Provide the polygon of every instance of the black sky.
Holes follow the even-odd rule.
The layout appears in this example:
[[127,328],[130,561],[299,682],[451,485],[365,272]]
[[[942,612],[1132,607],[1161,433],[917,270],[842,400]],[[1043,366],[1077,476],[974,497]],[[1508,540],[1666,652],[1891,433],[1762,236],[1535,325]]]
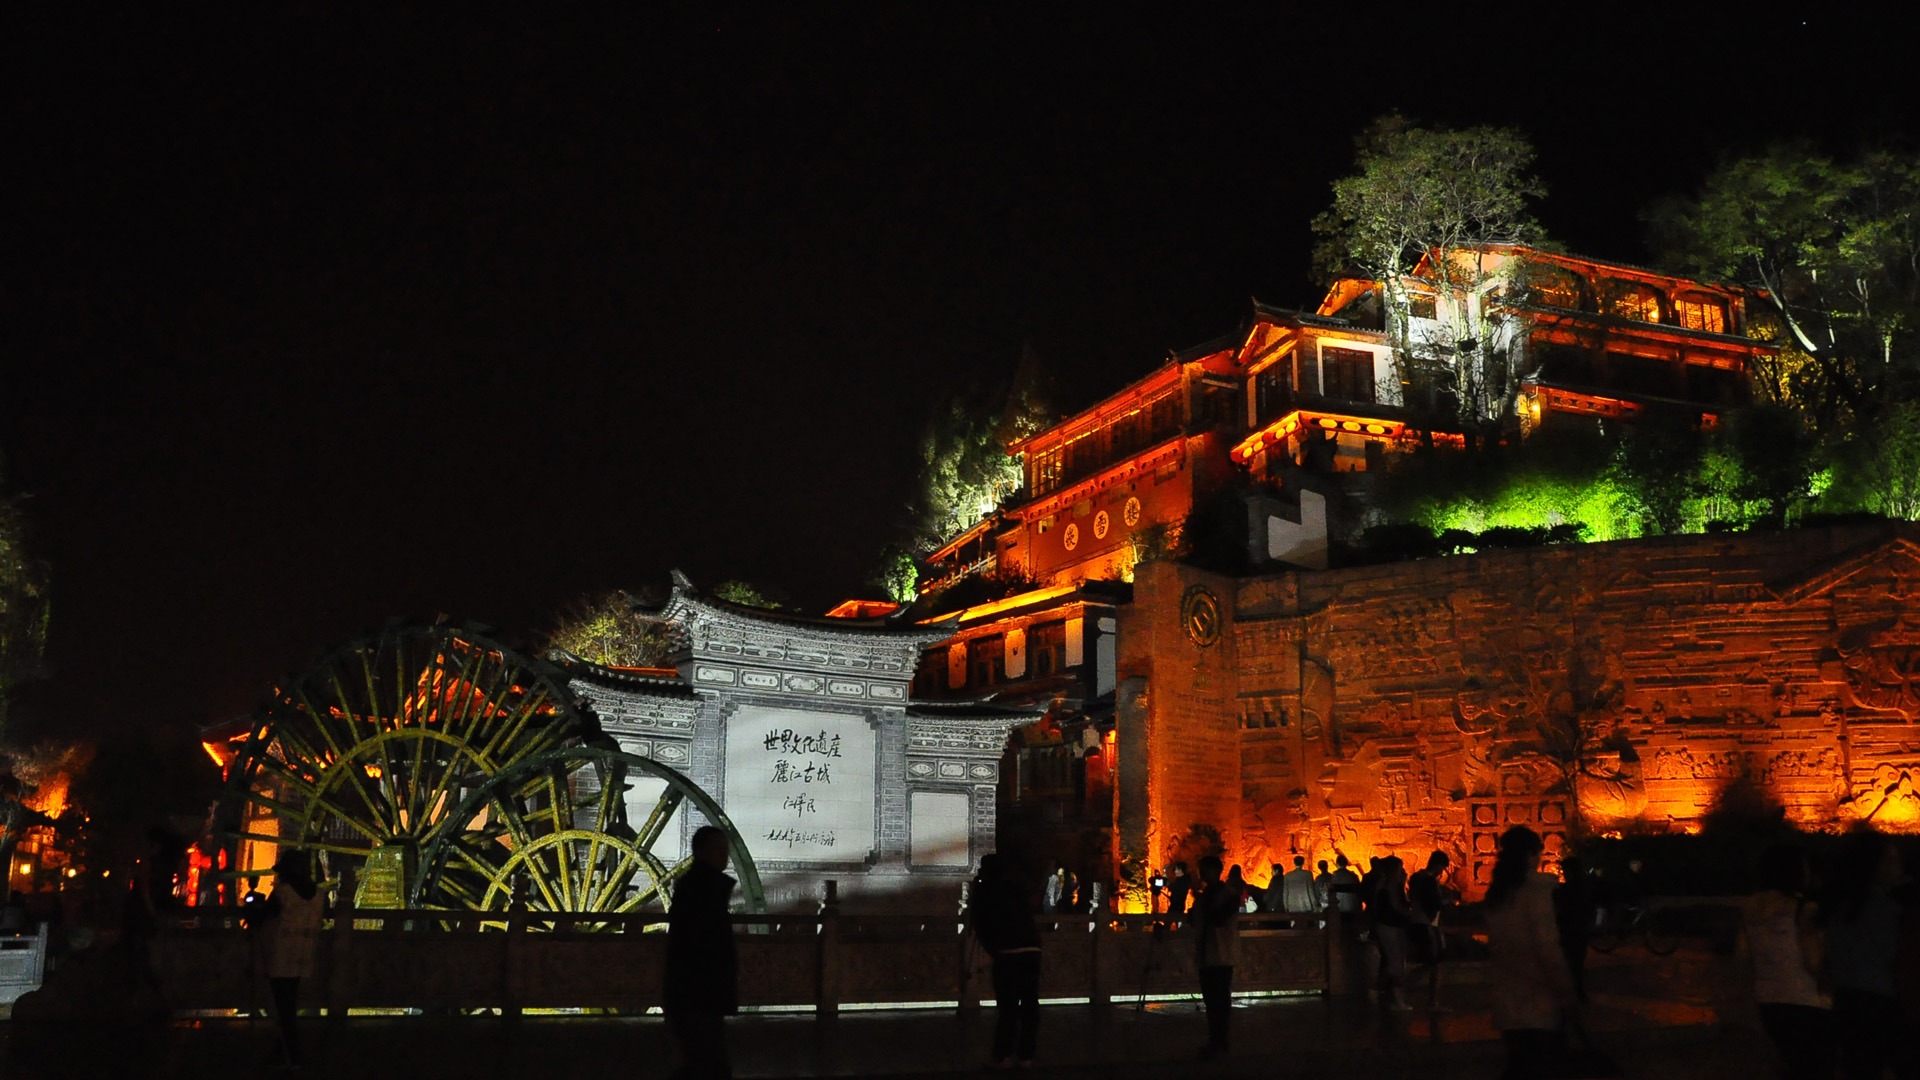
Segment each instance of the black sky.
[[23,695],[18,716],[32,731],[86,734],[138,727],[182,733],[251,708],[279,676],[392,615],[450,614],[530,635],[573,598],[611,587],[656,585],[677,565],[704,583],[746,578],[812,609],[858,593],[909,487],[916,434],[945,389],[1009,372],[1026,344],[1048,359],[1069,407],[1152,367],[1166,352],[1234,329],[1248,298],[1311,304],[1308,227],[1369,117],[1393,108],[1434,123],[1521,125],[1540,146],[1547,228],[1575,251],[1642,260],[1636,214],[1660,194],[1689,190],[1721,156],[1801,134],[1843,146],[1908,134],[1905,45],[1841,20],[1728,25],[1731,8],[1614,10],[1605,26],[1550,22],[1542,7],[1402,15],[1369,7],[1312,19],[1277,7],[1190,23],[963,9],[799,18],[728,7],[555,23],[537,6],[473,21],[307,5],[257,21],[192,21],[149,11],[7,20],[5,266],[0,436],[9,490],[28,493],[36,546],[56,573],[51,679]]

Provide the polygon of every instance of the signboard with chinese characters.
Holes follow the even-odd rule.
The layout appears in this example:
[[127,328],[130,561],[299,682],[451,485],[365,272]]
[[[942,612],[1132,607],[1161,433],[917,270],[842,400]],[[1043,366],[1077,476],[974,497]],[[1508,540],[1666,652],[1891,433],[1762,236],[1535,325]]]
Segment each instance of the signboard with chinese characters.
[[859,864],[865,862],[875,846],[876,786],[876,736],[869,720],[864,716],[748,706],[729,717],[723,806],[756,861]]

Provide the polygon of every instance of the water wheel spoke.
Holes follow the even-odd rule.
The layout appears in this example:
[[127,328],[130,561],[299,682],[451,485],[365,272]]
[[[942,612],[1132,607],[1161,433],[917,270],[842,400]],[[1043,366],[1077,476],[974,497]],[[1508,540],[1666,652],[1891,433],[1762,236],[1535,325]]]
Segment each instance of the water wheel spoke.
[[592,910],[605,910],[608,901],[626,890],[635,870],[641,861],[639,854],[621,845],[617,850],[619,857],[613,866],[609,867],[602,878],[599,886],[589,900]]
[[656,847],[669,822],[686,798],[686,794],[677,788],[669,787],[657,800],[646,821],[638,832],[637,843],[641,848],[650,851]]
[[665,903],[670,903],[671,884],[679,878],[690,864],[690,860],[684,860],[670,871],[655,857],[648,853],[643,853],[643,860],[647,868],[651,883],[646,889],[641,891],[638,897],[639,903],[646,903],[658,899]]

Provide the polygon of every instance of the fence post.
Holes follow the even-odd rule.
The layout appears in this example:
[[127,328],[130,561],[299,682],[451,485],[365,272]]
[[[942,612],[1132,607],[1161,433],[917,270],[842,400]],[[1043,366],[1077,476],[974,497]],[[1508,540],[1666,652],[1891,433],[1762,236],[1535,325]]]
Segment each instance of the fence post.
[[521,997],[519,993],[519,957],[526,928],[528,907],[526,882],[522,879],[516,881],[506,920],[506,931],[504,935],[501,989],[501,1013],[503,1020],[510,1023],[518,1021],[521,1015]]
[[346,985],[352,973],[351,960],[351,941],[355,926],[356,904],[356,873],[352,865],[342,867],[338,888],[332,932],[329,936],[327,977],[322,998],[329,1021],[345,1021],[351,996]]
[[1324,998],[1331,998],[1335,958],[1336,942],[1339,936],[1336,930],[1338,916],[1329,910],[1320,927],[1322,968],[1320,982],[1320,992]]
[[1089,944],[1089,961],[1091,969],[1089,983],[1089,994],[1090,1004],[1096,1007],[1105,1007],[1111,1004],[1111,983],[1107,969],[1106,955],[1110,924],[1105,914],[1096,908],[1092,913],[1091,940]]
[[840,997],[837,882],[833,879],[824,882],[825,894],[819,913],[818,953],[816,999],[816,1018],[831,1018],[837,1016]]
[[980,987],[974,976],[975,939],[962,921],[957,934],[956,956],[958,983],[957,1003],[959,1014],[970,1015],[978,1011],[981,999]]

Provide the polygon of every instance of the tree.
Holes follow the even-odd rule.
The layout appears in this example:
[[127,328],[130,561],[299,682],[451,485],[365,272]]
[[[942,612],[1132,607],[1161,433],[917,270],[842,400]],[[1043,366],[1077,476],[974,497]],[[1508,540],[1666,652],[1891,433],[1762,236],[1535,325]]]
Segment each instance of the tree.
[[722,582],[714,588],[713,595],[722,600],[739,605],[777,611],[782,605],[772,600],[756,586],[740,580],[730,580]]
[[1028,346],[1008,383],[980,384],[953,392],[940,403],[920,442],[920,463],[901,539],[887,547],[873,581],[902,603],[914,600],[918,559],[993,514],[1026,484],[1019,457],[1008,452],[1009,444],[1041,431],[1052,419],[1043,364],[1035,350]]
[[1670,201],[1648,215],[1666,264],[1695,276],[1736,281],[1756,288],[1778,322],[1783,346],[1791,346],[1781,378],[1762,380],[1762,392],[1791,397],[1816,431],[1832,437],[1851,421],[1871,421],[1885,401],[1914,397],[1920,369],[1913,336],[1920,319],[1920,158],[1881,150],[1865,152],[1852,162],[1838,161],[1801,143],[1776,146],[1762,155],[1736,160],[1713,173],[1696,198]]
[[[653,614],[661,605],[660,595],[614,590],[592,597],[583,598],[561,614],[545,639],[543,651],[561,650],[597,664],[615,667],[663,667],[682,644],[674,626]],[[713,588],[713,597],[745,606],[777,611],[781,607],[752,584],[730,579]]]
[[624,590],[617,590],[582,600],[562,614],[547,637],[546,650],[562,650],[594,663],[616,667],[661,667],[674,650],[677,642],[668,625],[643,613],[647,605]]
[[1429,259],[1430,281],[1443,301],[1478,290],[1490,277],[1485,245],[1538,244],[1544,234],[1528,210],[1528,201],[1543,196],[1544,186],[1530,171],[1535,155],[1530,142],[1517,130],[1484,126],[1460,130],[1421,127],[1396,114],[1379,118],[1357,141],[1356,172],[1333,183],[1334,202],[1313,224],[1322,239],[1317,251],[1318,268],[1329,278],[1355,272],[1380,283],[1390,328],[1401,337],[1394,361],[1405,404],[1419,404],[1435,392],[1451,394],[1458,419],[1472,430],[1497,426],[1511,406],[1520,373],[1482,305],[1462,305],[1441,322],[1448,340],[1414,342],[1407,317],[1412,296],[1410,275],[1423,258]]
[[1848,493],[1854,496],[1853,505],[1882,516],[1920,522],[1920,400],[1901,402],[1886,409],[1872,428],[1859,434],[1843,455]]
[[0,744],[8,735],[8,703],[19,684],[46,675],[44,660],[50,614],[47,564],[29,556],[25,535],[26,521],[17,498],[0,495]]

